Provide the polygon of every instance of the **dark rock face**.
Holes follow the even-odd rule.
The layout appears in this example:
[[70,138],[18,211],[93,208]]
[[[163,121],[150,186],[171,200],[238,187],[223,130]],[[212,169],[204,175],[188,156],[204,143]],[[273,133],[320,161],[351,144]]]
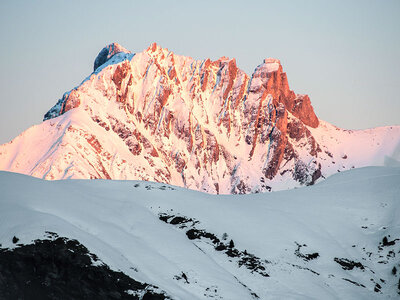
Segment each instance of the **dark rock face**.
[[312,253],[303,253],[300,251],[302,247],[304,247],[307,245],[301,245],[297,243],[296,243],[298,247],[295,251],[295,253],[294,253],[297,257],[301,258],[305,261],[308,261],[316,259],[319,257],[319,253],[316,252]]
[[130,53],[127,50],[117,43],[112,43],[103,48],[99,53],[95,60],[94,65],[94,70],[92,71],[97,71],[95,70],[106,62],[114,55],[121,52]]
[[342,279],[355,285],[361,287],[366,288],[366,286],[357,282],[354,281],[346,278],[342,278]]
[[391,246],[395,245],[396,241],[400,239],[394,239],[396,240],[389,241],[387,237],[385,236],[382,241],[382,246]]
[[109,53],[108,49],[106,47],[102,49],[96,58],[94,63],[94,67],[93,71],[97,70],[96,69],[107,61],[107,57]]
[[178,227],[181,229],[188,229],[185,234],[189,240],[201,240],[208,241],[212,243],[216,251],[220,251],[231,258],[236,258],[239,267],[243,266],[252,272],[254,272],[259,274],[264,277],[269,277],[269,275],[266,271],[265,265],[269,262],[258,257],[250,253],[246,250],[242,251],[236,248],[233,240],[230,240],[229,243],[224,242],[225,236],[221,240],[213,233],[208,232],[203,229],[199,229],[196,227],[200,222],[196,220],[182,216],[177,216],[163,213],[159,215],[159,219],[164,222]]
[[99,259],[93,254],[89,253],[88,249],[75,240],[58,237],[53,240],[36,240],[33,244],[20,246],[14,249],[0,249],[0,299],[140,299],[134,292],[141,292],[145,294],[143,299],[166,299],[165,295],[155,293],[147,289],[152,286],[137,281],[120,272],[113,271],[105,264],[95,266],[91,263]]
[[341,265],[341,267],[345,270],[351,270],[355,268],[360,268],[358,269],[364,270],[365,269],[363,265],[359,262],[357,262],[344,258],[334,258],[334,261]]

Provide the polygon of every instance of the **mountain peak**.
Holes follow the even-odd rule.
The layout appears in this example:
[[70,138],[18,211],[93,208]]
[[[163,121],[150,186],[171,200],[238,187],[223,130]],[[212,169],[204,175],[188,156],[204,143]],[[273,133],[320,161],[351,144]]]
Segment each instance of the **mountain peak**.
[[220,62],[225,61],[231,61],[232,60],[236,62],[236,59],[234,58],[230,59],[229,57],[223,56],[218,59],[216,60],[218,61],[222,61]]
[[149,45],[149,47],[145,50],[148,52],[159,52],[164,50],[165,52],[169,52],[168,48],[164,48],[160,45],[155,42],[154,42]]
[[94,65],[94,70],[95,72],[97,68],[102,65],[106,62],[113,56],[118,53],[127,53],[127,54],[131,53],[131,52],[119,44],[115,42],[106,46],[100,51],[95,60]]
[[273,72],[278,71],[279,67],[281,67],[281,64],[279,59],[271,58],[265,58],[263,62],[264,67],[266,68],[267,72]]
[[272,63],[276,63],[280,64],[280,60],[275,58],[265,58],[263,62],[267,64]]
[[20,172],[47,179],[80,178],[136,179],[163,182],[211,193],[247,193],[283,189],[303,185],[309,185],[336,172],[356,167],[383,163],[384,155],[391,155],[400,138],[400,127],[355,133],[344,131],[320,121],[314,112],[309,96],[297,94],[289,88],[288,78],[278,59],[265,58],[250,77],[237,67],[235,59],[222,57],[215,61],[194,59],[188,56],[174,55],[167,49],[153,43],[143,52],[133,54],[116,42],[103,48],[94,63],[95,71],[78,86],[68,92],[46,113],[44,120],[51,120],[27,131],[23,138],[16,138],[12,144],[0,146],[0,170]]

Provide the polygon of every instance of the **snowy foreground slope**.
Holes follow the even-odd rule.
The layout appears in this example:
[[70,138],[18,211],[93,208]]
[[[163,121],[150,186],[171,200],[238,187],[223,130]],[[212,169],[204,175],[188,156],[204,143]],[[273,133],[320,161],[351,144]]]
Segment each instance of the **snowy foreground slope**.
[[265,194],[241,195],[212,195],[156,183],[132,181],[80,180],[46,181],[19,174],[0,172],[0,248],[17,247],[12,240],[14,236],[19,238],[18,244],[29,244],[36,239],[44,239],[47,232],[54,232],[60,236],[78,240],[103,262],[115,270],[120,270],[136,280],[156,286],[172,299],[379,299],[398,298],[399,272],[393,273],[393,268],[400,269],[400,168],[369,167],[339,173],[314,186]]
[[297,94],[289,88],[288,78],[279,60],[267,58],[249,75],[238,68],[235,60],[224,57],[214,61],[209,59],[199,60],[176,54],[155,44],[136,55],[115,43],[103,48],[95,60],[93,72],[76,87],[65,93],[45,115],[42,123],[31,127],[10,142],[0,146],[0,170],[21,173],[48,180],[67,179],[94,179],[141,180],[161,182],[215,194],[240,194],[279,190],[313,184],[333,174],[353,168],[384,165],[385,160],[395,162],[400,160],[400,126],[390,126],[364,130],[343,130],[317,118],[308,95]]

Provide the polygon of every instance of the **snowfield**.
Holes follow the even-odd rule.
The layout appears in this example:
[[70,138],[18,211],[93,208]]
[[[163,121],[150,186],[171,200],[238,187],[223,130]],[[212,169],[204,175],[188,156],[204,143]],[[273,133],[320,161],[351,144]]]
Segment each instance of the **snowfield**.
[[46,238],[46,232],[55,232],[60,236],[79,241],[114,270],[119,270],[136,280],[157,286],[172,299],[392,299],[398,299],[399,272],[392,274],[393,266],[400,270],[400,167],[368,167],[339,173],[313,186],[290,190],[263,194],[239,195],[212,195],[163,184],[140,181],[78,180],[47,181],[15,173],[0,172],[0,248],[13,248],[18,247],[12,240],[14,236],[20,239],[18,244],[30,244],[33,240]]

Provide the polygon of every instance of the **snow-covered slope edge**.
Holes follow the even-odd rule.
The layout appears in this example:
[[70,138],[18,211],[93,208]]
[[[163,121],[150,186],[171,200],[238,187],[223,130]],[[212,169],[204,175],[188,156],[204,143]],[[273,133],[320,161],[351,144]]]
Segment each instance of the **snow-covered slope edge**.
[[343,172],[311,187],[265,194],[216,196],[156,183],[125,181],[84,180],[46,181],[8,172],[0,172],[0,247],[15,247],[11,239],[16,235],[24,245],[44,236],[46,231],[54,232],[61,236],[78,240],[105,263],[137,280],[155,285],[175,299],[293,299],[370,299],[398,297],[400,241],[400,168],[370,167]]
[[162,182],[206,192],[220,194],[251,193],[292,188],[312,184],[335,173],[353,168],[383,164],[387,155],[386,163],[397,164],[394,153],[400,146],[400,126],[390,126],[368,130],[352,131],[337,128],[317,118],[308,96],[290,90],[287,76],[279,60],[267,58],[249,76],[237,67],[235,59],[223,57],[213,62],[209,59],[199,60],[176,54],[155,44],[135,55],[118,44],[111,44],[100,51],[95,61],[93,73],[79,85],[68,92],[45,114],[44,122],[30,128],[9,143],[0,146],[0,170],[12,171],[46,179],[86,179],[93,178],[143,180]]

